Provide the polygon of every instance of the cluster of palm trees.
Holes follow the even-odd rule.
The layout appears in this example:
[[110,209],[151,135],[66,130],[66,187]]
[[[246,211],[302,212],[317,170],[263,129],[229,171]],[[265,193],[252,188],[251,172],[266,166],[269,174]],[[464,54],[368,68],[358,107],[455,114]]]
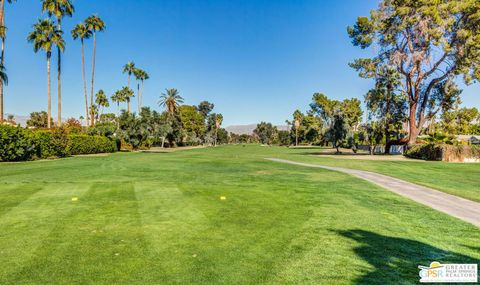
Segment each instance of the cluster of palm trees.
[[[51,62],[52,54],[56,49],[57,53],[57,86],[58,104],[57,125],[61,126],[62,102],[62,89],[61,85],[62,65],[62,54],[66,45],[62,28],[62,21],[64,17],[72,17],[74,13],[74,6],[70,0],[41,0],[42,6],[42,12],[49,16],[39,20],[33,25],[33,29],[29,34],[27,39],[33,46],[35,52],[43,51],[46,55],[47,63],[47,74],[48,82],[47,86],[48,104],[47,110],[48,118],[48,127],[51,128]],[[92,15],[86,19],[83,23],[78,24],[71,32],[73,39],[80,39],[82,46],[82,73],[84,81],[84,91],[87,121],[93,122],[94,102],[93,98],[94,94],[95,63],[96,53],[96,37],[97,33],[103,31],[106,27],[104,22],[97,15]],[[9,3],[15,2],[15,0],[0,0],[0,37],[2,41],[2,45],[0,63],[0,122],[4,121],[3,98],[3,86],[7,84],[7,79],[6,70],[4,64],[4,48],[7,28],[5,26],[5,15],[4,11],[5,1]],[[85,71],[84,40],[93,37],[93,52],[91,82],[90,97],[90,103],[87,96],[87,91]]]
[[[132,61],[131,61],[124,65],[123,69],[123,73],[128,75],[128,86],[127,84],[128,89],[130,89],[131,83],[131,76],[133,75],[137,81],[137,89],[138,109],[138,113],[142,112],[141,111],[142,105],[142,99],[144,88],[144,82],[149,79],[149,77],[148,73],[144,70],[136,67],[134,62]],[[130,101],[130,97],[133,97],[131,96],[127,96],[126,99],[128,103],[128,112],[131,112]],[[128,92],[128,94],[134,92],[132,91],[133,92]]]

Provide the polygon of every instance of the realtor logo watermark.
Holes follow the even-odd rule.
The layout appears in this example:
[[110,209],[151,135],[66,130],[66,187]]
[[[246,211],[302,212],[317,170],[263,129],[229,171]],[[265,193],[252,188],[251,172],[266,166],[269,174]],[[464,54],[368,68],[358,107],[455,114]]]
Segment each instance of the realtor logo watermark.
[[442,264],[438,262],[431,262],[430,266],[417,266],[420,270],[419,274],[421,283],[478,283],[478,271],[477,264]]

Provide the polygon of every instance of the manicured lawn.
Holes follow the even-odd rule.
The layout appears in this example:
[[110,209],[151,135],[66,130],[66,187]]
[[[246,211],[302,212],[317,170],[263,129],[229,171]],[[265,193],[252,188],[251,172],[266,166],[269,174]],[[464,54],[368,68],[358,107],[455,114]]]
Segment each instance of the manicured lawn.
[[432,261],[464,263],[480,263],[480,229],[344,174],[270,162],[262,158],[271,156],[304,157],[284,148],[229,146],[167,153],[119,153],[107,156],[70,158],[62,160],[7,164],[0,164],[0,284],[212,284],[416,284],[418,280],[418,264],[428,265]]
[[349,159],[340,157],[336,158],[326,157],[318,154],[322,153],[322,149],[318,148],[312,148],[308,149],[284,149],[276,153],[274,157],[282,157],[292,160],[324,165],[366,170],[380,173],[436,189],[451,194],[475,201],[480,202],[480,163],[453,163],[409,160],[411,161],[380,161]]

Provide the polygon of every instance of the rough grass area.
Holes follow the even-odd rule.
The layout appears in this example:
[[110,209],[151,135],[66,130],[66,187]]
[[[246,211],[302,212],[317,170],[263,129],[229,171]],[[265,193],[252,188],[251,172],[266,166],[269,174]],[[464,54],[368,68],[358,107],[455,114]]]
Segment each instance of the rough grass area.
[[369,156],[358,155],[351,159],[354,153],[350,154],[351,150],[347,153],[333,157],[330,155],[325,155],[326,151],[325,149],[313,147],[314,148],[292,149],[283,149],[278,151],[274,151],[274,157],[280,157],[298,161],[329,166],[334,166],[365,170],[380,173],[439,190],[451,194],[475,201],[480,202],[480,163],[454,163],[434,161],[398,160],[397,156],[393,156],[391,161],[385,160],[385,156],[380,155],[375,157],[383,157],[379,160],[372,160]]
[[[270,162],[262,158],[272,156],[309,157],[284,148],[230,146],[169,153],[118,153],[103,157],[78,157],[61,160],[0,164],[0,280],[0,284],[297,284],[418,284],[418,264],[428,265],[432,261],[459,263],[480,263],[480,229],[344,174]],[[448,171],[440,169],[439,175]],[[433,172],[433,166],[426,170]]]

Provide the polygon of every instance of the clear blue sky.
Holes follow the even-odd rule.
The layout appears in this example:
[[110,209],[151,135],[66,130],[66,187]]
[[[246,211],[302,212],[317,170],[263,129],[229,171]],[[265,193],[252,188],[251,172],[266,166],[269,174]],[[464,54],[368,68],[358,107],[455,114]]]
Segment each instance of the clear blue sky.
[[[97,13],[107,23],[107,31],[98,37],[96,89],[101,88],[109,95],[126,84],[127,78],[121,71],[124,64],[130,60],[149,72],[151,78],[145,85],[144,104],[157,108],[158,95],[166,88],[177,88],[188,104],[196,104],[202,100],[214,102],[217,111],[225,115],[224,125],[256,123],[262,120],[282,125],[295,109],[307,110],[313,92],[323,92],[332,98],[362,97],[373,83],[359,78],[347,64],[355,58],[372,54],[352,46],[346,32],[346,27],[354,23],[357,16],[368,14],[369,10],[377,6],[378,0],[313,0],[309,1],[287,0],[118,0],[83,1],[77,0],[75,4],[76,10],[74,17],[65,19],[63,26],[66,32],[67,46],[63,63],[63,117],[80,116],[84,111],[82,83],[80,43],[72,41],[69,30],[92,13]],[[46,62],[44,54],[35,54],[26,39],[33,23],[42,16],[40,0],[23,0],[6,7],[8,34],[6,50],[6,64],[10,81],[6,90],[5,111],[19,115],[28,115],[31,111],[46,110]],[[466,105],[480,107],[480,88],[478,84],[464,89],[463,100]],[[91,41],[87,45],[87,76],[90,72]],[[56,80],[52,73],[53,106],[56,107]],[[52,114],[56,115],[56,108],[52,108]]]

